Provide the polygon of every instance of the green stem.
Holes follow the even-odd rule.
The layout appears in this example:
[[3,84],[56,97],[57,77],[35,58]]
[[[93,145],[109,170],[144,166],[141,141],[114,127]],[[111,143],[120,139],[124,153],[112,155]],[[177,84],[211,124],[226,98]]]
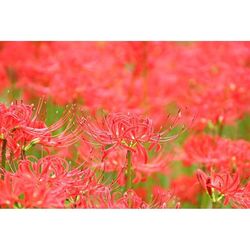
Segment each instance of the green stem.
[[[131,175],[133,175],[132,168],[132,154],[130,150],[128,150],[127,153],[126,157],[127,159],[126,179],[126,191],[130,190],[132,187],[132,180],[133,176]],[[131,208],[131,198],[129,195],[128,203],[128,207]]]
[[127,161],[126,177],[126,191],[132,188],[132,154],[130,150],[127,151],[127,157],[126,155]]
[[222,136],[224,127],[222,123],[221,122],[218,126],[218,135],[221,136]]
[[6,155],[7,145],[7,141],[8,140],[4,139],[2,141],[2,148],[1,157],[2,161],[1,162],[2,168],[6,169],[5,168],[6,164]]
[[[6,155],[7,145],[7,141],[6,139],[2,139],[2,145],[1,160],[2,158],[1,163],[1,165],[4,170],[6,166]],[[4,179],[4,173],[1,169],[1,179]]]
[[212,202],[215,203],[216,203],[216,199],[214,191],[214,188],[212,188],[212,195],[211,199],[212,197]]
[[213,202],[212,200],[212,208],[217,208],[216,203],[217,202]]

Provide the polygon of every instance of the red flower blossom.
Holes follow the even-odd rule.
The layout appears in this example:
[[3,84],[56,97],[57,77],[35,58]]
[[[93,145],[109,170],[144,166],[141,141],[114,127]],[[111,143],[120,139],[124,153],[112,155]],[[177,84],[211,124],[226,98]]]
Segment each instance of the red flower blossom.
[[[38,120],[38,115],[41,109],[42,101],[41,101],[38,106],[36,111],[33,116],[33,105],[26,105],[21,102],[12,103],[8,109],[4,104],[0,104],[0,134],[1,144],[6,147],[7,158],[11,155],[17,158],[23,152],[27,151],[31,147],[36,144],[41,144],[45,146],[64,147],[68,146],[74,143],[79,140],[80,129],[74,128],[76,127],[73,123],[73,119],[74,113],[72,108],[68,109],[65,113],[62,118],[52,125],[47,127],[44,122]],[[52,134],[60,129],[66,125],[67,125],[63,132],[61,132],[56,135]]]
[[201,190],[198,182],[196,178],[192,176],[188,176],[182,175],[181,176],[171,182],[171,190],[173,190],[174,194],[183,202],[190,202],[195,205],[197,204],[198,200],[198,194],[199,194]]
[[178,134],[176,135],[168,136],[164,135],[167,134],[171,128],[163,132],[154,132],[153,121],[147,118],[143,118],[142,116],[130,113],[125,114],[119,113],[110,113],[100,121],[94,120],[90,117],[84,117],[79,118],[79,123],[82,127],[86,135],[92,140],[96,143],[102,146],[104,152],[103,159],[112,151],[117,147],[125,149],[137,154],[141,156],[142,154],[146,164],[148,159],[148,155],[145,147],[145,143],[150,145],[149,150],[153,149],[155,146],[159,151],[160,147],[160,143],[167,142],[177,138]]
[[135,191],[131,190],[127,190],[129,191],[125,193],[124,194],[120,199],[116,201],[115,206],[117,208],[138,208],[136,209],[143,208],[149,208],[149,206],[141,197],[137,195]]
[[[135,155],[132,159],[133,173],[134,177],[133,182],[135,184],[141,182],[146,181],[148,176],[152,175],[154,173],[162,173],[166,174],[169,173],[169,169],[170,161],[172,160],[172,156],[168,154],[164,156],[162,152],[157,156],[149,159],[147,163],[144,162],[144,157],[139,155]],[[127,153],[125,149],[111,151],[103,160],[91,165],[97,168],[101,169],[106,172],[117,172],[117,181],[119,185],[124,186],[126,181],[126,175],[125,177],[126,169],[126,155]]]
[[239,191],[241,192],[237,192],[234,196],[232,201],[232,205],[237,208],[250,208],[250,184],[248,181],[248,184]]
[[167,104],[173,102],[182,107],[188,106],[191,118],[194,114],[198,114],[197,118],[194,123],[195,128],[202,129],[210,122],[215,124],[219,121],[226,124],[234,122],[237,119],[242,117],[245,113],[249,112],[249,64],[250,44],[241,42],[223,42],[173,43],[165,43],[161,52],[154,61],[154,67],[148,71],[148,77],[147,81],[154,84],[149,84],[150,88],[149,93],[155,93],[153,89],[162,90],[156,94],[149,95],[150,103],[155,106],[154,110],[161,107],[165,108]]
[[[231,174],[224,172],[216,173],[212,172],[210,176],[206,175],[203,171],[199,170],[197,170],[197,178],[201,185],[208,193],[214,202],[218,202],[221,198],[225,197],[224,201],[224,205],[226,205],[230,202],[233,206],[238,207],[249,207],[250,201],[250,195],[249,184],[245,187],[241,185],[239,176],[237,173],[233,174]],[[216,198],[214,192],[215,191],[219,192],[220,196]]]
[[152,201],[148,203],[144,201],[142,197],[141,197],[133,190],[128,190],[120,199],[116,201],[115,206],[117,208],[138,208],[136,209],[143,208],[143,209],[150,208],[164,208],[179,207],[179,203],[176,203],[175,198],[171,192],[161,189],[163,188],[155,187],[153,191],[153,196]]
[[238,174],[243,178],[248,178],[250,175],[250,143],[244,140],[232,140],[219,137],[212,137],[208,135],[192,136],[185,142],[184,147],[184,154],[182,158],[187,166],[194,163],[203,165],[208,169],[214,168],[220,170],[229,171],[233,171],[237,170]]
[[68,206],[79,207],[103,207],[102,201],[104,194],[110,195],[109,187],[100,184],[95,177],[95,173],[88,169],[81,170],[79,167],[72,169],[66,161],[56,156],[48,156],[33,163],[29,160],[22,160],[19,164],[16,172],[5,172],[3,180],[0,180],[0,207],[23,207],[27,208],[32,207],[47,208],[51,207],[61,208],[65,207],[69,202]]
[[6,172],[4,176],[4,180],[0,181],[1,190],[0,193],[0,203],[1,207],[38,207],[42,208],[55,207],[64,207],[64,202],[67,196],[66,190],[69,184],[69,181],[73,182],[73,178],[65,172],[61,161],[55,158],[44,158],[37,163],[33,163],[27,160],[20,161],[17,172],[14,173]]

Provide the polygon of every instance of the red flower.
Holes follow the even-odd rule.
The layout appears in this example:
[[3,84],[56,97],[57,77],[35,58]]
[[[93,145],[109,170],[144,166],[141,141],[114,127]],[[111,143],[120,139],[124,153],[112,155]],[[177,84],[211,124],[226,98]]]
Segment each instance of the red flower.
[[[21,102],[12,103],[8,109],[4,104],[0,104],[0,134],[1,144],[5,143],[6,147],[7,157],[10,157],[11,153],[16,158],[23,152],[27,151],[31,147],[36,144],[41,144],[45,146],[64,147],[68,146],[74,143],[79,140],[80,129],[76,127],[73,123],[73,119],[74,113],[72,108],[69,108],[65,113],[62,118],[52,125],[48,127],[46,125],[43,121],[38,121],[38,115],[41,109],[42,99],[39,104],[35,113],[33,114],[33,105],[26,105]],[[58,133],[57,135],[52,135],[60,129],[65,126],[67,125],[63,132]]]
[[179,208],[180,206],[180,202],[177,202],[177,201],[176,197],[172,191],[169,191],[162,188],[158,186],[155,186],[153,189],[153,198],[150,206],[153,208]]
[[196,178],[192,176],[188,176],[182,175],[181,176],[171,182],[171,188],[176,196],[183,202],[190,202],[195,205],[197,204],[198,200],[198,194],[199,194],[201,190],[198,182]]
[[240,42],[200,42],[198,43],[166,43],[165,48],[160,55],[155,59],[154,68],[148,72],[148,81],[152,83],[151,88],[153,93],[153,88],[159,90],[157,95],[150,95],[151,103],[159,102],[158,106],[162,106],[163,101],[174,102],[181,106],[188,106],[191,116],[198,113],[198,117],[195,121],[196,128],[203,129],[209,122],[216,123],[219,121],[223,123],[229,124],[242,117],[245,113],[249,112],[249,101],[250,95],[248,89],[250,88],[249,73],[249,65],[250,43]]
[[17,172],[13,173],[7,172],[4,175],[4,180],[0,180],[0,203],[1,207],[26,207],[24,208],[37,207],[42,208],[55,207],[59,208],[64,206],[64,202],[67,196],[66,190],[69,184],[69,181],[73,181],[72,177],[64,171],[63,162],[55,157],[54,159],[49,157],[40,160],[34,164],[26,159],[20,162]]
[[[249,206],[250,202],[250,195],[249,184],[245,187],[241,185],[239,176],[237,173],[233,174],[230,174],[226,172],[215,173],[211,173],[211,175],[210,176],[206,175],[203,171],[199,170],[197,170],[197,178],[200,183],[202,186],[208,193],[213,200],[213,202],[217,202],[218,201],[223,197],[225,197],[224,201],[224,205],[226,205],[230,202],[232,204],[237,207],[245,207]],[[220,196],[220,197],[215,198],[215,196],[214,191],[215,191],[219,192]]]
[[33,207],[44,208],[50,208],[54,207],[58,208],[62,208],[66,206],[79,207],[103,207],[107,205],[103,200],[104,195],[110,196],[110,188],[99,183],[99,180],[95,177],[95,173],[88,169],[89,168],[81,170],[80,167],[71,169],[71,166],[64,160],[55,156],[48,156],[33,163],[28,160],[23,160],[19,163],[17,171],[13,173],[7,172],[4,175],[4,179],[0,181],[0,207],[22,207],[29,208]]
[[144,201],[142,197],[141,197],[133,190],[129,190],[119,199],[115,202],[115,208],[138,208],[136,209],[145,208],[143,209],[150,208],[166,208],[179,207],[179,203],[176,203],[175,198],[172,192],[167,191],[159,187],[155,187],[153,191],[153,194],[152,201],[148,203]]
[[153,149],[155,146],[159,151],[160,147],[160,143],[166,142],[175,139],[179,135],[168,136],[164,136],[170,129],[163,132],[155,132],[154,129],[152,120],[148,119],[136,114],[129,113],[125,114],[121,113],[110,113],[100,121],[94,120],[90,117],[84,117],[79,118],[79,123],[82,127],[86,135],[92,140],[103,147],[104,154],[103,157],[104,158],[112,151],[118,147],[128,150],[139,155],[143,156],[145,163],[146,163],[148,159],[148,155],[146,149],[145,144],[150,144],[149,150]]
[[116,201],[115,206],[115,208],[138,208],[136,209],[143,208],[149,208],[149,206],[141,197],[137,195],[135,191],[131,190],[127,190],[129,191],[125,193],[124,194],[120,199]]
[[[144,157],[139,155],[135,155],[132,160],[133,172],[134,177],[133,184],[141,182],[146,181],[148,176],[152,175],[154,173],[162,173],[166,174],[169,173],[169,168],[170,162],[172,158],[169,154],[165,155],[164,156],[162,152],[157,156],[149,159],[147,163],[144,162]],[[124,186],[126,181],[126,175],[125,177],[126,167],[126,153],[127,153],[125,149],[120,149],[122,150],[117,150],[111,151],[101,162],[93,163],[92,162],[92,166],[96,167],[106,172],[117,172],[117,181],[119,185]]]
[[194,163],[197,164],[201,164],[209,170],[212,168],[214,168],[220,171],[222,170],[227,171],[233,171],[237,170],[238,174],[243,178],[248,178],[250,175],[250,143],[246,141],[242,140],[232,140],[219,137],[212,137],[208,135],[192,136],[185,142],[184,147],[184,154],[182,158],[185,164],[190,165]]
[[250,208],[250,182],[248,182],[248,184],[244,187],[242,187],[242,188],[239,192],[234,195],[232,203],[234,207],[239,208]]

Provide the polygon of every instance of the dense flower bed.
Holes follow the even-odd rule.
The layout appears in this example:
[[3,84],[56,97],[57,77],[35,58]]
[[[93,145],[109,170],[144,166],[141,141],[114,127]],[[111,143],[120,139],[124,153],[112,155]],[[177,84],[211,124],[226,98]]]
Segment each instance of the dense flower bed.
[[193,208],[250,208],[250,43],[246,42],[0,42],[0,89],[1,93],[0,114],[0,208]]

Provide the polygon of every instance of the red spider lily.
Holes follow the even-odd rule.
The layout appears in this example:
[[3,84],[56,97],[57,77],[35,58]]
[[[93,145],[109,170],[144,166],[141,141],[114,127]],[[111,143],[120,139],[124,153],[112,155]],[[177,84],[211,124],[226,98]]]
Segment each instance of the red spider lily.
[[196,128],[203,129],[209,121],[216,124],[219,120],[226,124],[231,123],[242,116],[249,111],[249,61],[250,44],[241,42],[230,42],[222,43],[201,42],[199,43],[188,43],[183,44],[177,43],[166,43],[165,48],[155,61],[154,68],[148,72],[148,81],[153,82],[152,88],[161,89],[159,94],[150,96],[151,103],[155,103],[158,100],[167,100],[176,102],[181,106],[188,106],[192,117],[194,113],[199,115],[195,121]]
[[153,191],[153,197],[152,201],[148,203],[143,200],[134,190],[129,190],[125,193],[123,195],[120,199],[116,201],[115,206],[117,208],[135,208],[139,209],[154,208],[164,208],[179,207],[179,204],[175,202],[173,194],[158,187],[155,187]]
[[[64,202],[66,198],[66,194],[67,185],[69,181],[73,181],[70,175],[69,179],[67,175],[63,170],[63,166],[58,162],[50,162],[50,158],[40,160],[37,164],[32,164],[29,160],[24,160],[20,162],[17,172],[14,173],[6,172],[4,176],[4,180],[1,180],[1,190],[0,201],[1,207],[27,207],[25,208],[34,207],[38,207],[42,208],[51,207],[57,207],[59,208],[64,206]],[[45,166],[43,165],[45,162]]]
[[7,172],[6,171],[4,180],[0,180],[0,207],[35,207],[44,208],[53,207],[62,208],[66,206],[67,200],[70,206],[76,207],[80,204],[82,208],[82,204],[84,200],[87,207],[98,207],[103,198],[104,194],[109,194],[109,188],[99,184],[97,179],[95,178],[95,174],[88,169],[81,170],[80,168],[70,169],[71,168],[66,161],[55,156],[49,156],[39,160],[35,164],[28,160],[22,160],[19,165],[17,171],[13,173]]
[[[8,157],[12,156],[17,158],[21,153],[26,151],[35,144],[41,144],[45,146],[64,147],[68,146],[74,143],[79,140],[80,129],[74,128],[76,127],[73,123],[73,119],[74,113],[72,109],[67,110],[61,119],[52,125],[47,127],[44,122],[38,120],[38,114],[41,110],[42,100],[33,116],[33,105],[26,105],[21,102],[12,103],[8,109],[4,104],[0,104],[0,130],[1,144],[5,143],[7,149]],[[65,126],[66,126],[63,132],[56,135],[52,134]]]
[[197,43],[135,42],[104,42],[100,43],[88,42],[83,43],[79,42],[21,42],[15,43],[9,41],[1,44],[0,59],[4,68],[13,68],[18,74],[17,85],[23,88],[32,96],[48,95],[52,97],[55,102],[63,104],[72,102],[82,98],[86,106],[92,110],[103,108],[110,112],[124,111],[145,112],[155,119],[156,124],[164,122],[158,114],[159,110],[164,111],[167,105],[172,102],[177,102],[178,106],[188,106],[191,115],[199,113],[198,118],[194,121],[198,128],[203,128],[210,122],[217,123],[219,119],[224,123],[230,123],[243,116],[249,109],[249,57],[250,45],[246,42],[201,42]]
[[175,194],[171,191],[166,190],[158,186],[155,186],[153,189],[153,198],[151,202],[151,207],[154,208],[180,208],[180,202],[177,202],[177,200]]
[[241,140],[232,140],[219,137],[212,137],[208,135],[202,135],[198,136],[191,137],[185,142],[184,149],[184,154],[182,158],[187,166],[188,165],[195,163],[201,164],[208,169],[215,168],[221,171],[233,171],[237,170],[238,174],[243,178],[248,178],[250,175],[249,167],[250,165],[250,145],[247,141]]
[[[66,104],[75,101],[80,98],[84,100],[87,106],[93,109],[103,107],[113,111],[113,107],[108,100],[111,96],[119,111],[128,102],[129,96],[126,87],[137,75],[140,75],[144,68],[139,61],[144,59],[144,50],[143,43],[122,43],[68,42],[32,42],[20,42],[18,43],[6,42],[3,46],[0,56],[6,67],[13,67],[18,73],[17,85],[21,87],[25,86],[27,90],[26,92],[33,96],[47,95],[52,97],[55,102],[62,104]],[[135,65],[133,72],[127,69],[129,65]],[[118,92],[122,93],[118,97],[114,94]],[[114,84],[121,81],[122,85]]]
[[140,197],[132,190],[128,190],[128,192],[124,193],[124,194],[120,199],[116,201],[116,205],[115,203],[116,208],[138,208],[149,208],[149,205]]
[[198,200],[198,194],[199,194],[201,190],[198,182],[196,178],[192,176],[188,176],[182,175],[176,179],[171,182],[171,190],[173,190],[174,194],[183,202],[190,202],[195,205],[197,204]]
[[249,183],[238,192],[234,195],[232,202],[233,206],[237,208],[250,208],[250,183],[248,182]]
[[[197,170],[197,178],[200,183],[205,190],[206,190],[213,200],[215,202],[219,200],[224,196],[224,198],[225,196],[224,205],[227,205],[230,201],[234,202],[235,197],[242,193],[242,187],[241,187],[239,175],[236,173],[232,175],[228,173],[224,172],[217,173],[213,173],[209,176],[205,174],[202,170]],[[215,198],[214,191],[218,191],[221,196],[217,199]]]
[[8,108],[3,104],[1,104],[0,109],[0,128],[1,140],[2,144],[5,142],[10,150],[15,155],[19,155],[21,151],[21,146],[25,145],[26,140],[28,142],[32,140],[25,131],[20,127],[30,124],[31,120],[32,112],[32,106],[29,106],[22,103],[16,103],[18,104],[13,104]]
[[206,180],[206,184],[208,186],[217,190],[221,193],[225,195],[225,196],[229,196],[235,193],[239,190],[240,185],[240,181],[239,176],[236,172],[233,176],[228,173],[222,173],[224,172],[218,173],[212,173],[210,177],[206,176],[206,179],[205,178],[204,171],[202,175],[201,170],[198,170],[197,175],[198,180],[202,183],[203,187],[204,187],[205,182],[203,181]]
[[159,151],[160,147],[160,143],[167,142],[175,139],[179,135],[168,136],[164,136],[169,130],[162,132],[155,132],[154,129],[152,120],[148,119],[136,114],[129,113],[125,114],[119,113],[110,113],[100,121],[94,120],[90,117],[84,117],[79,118],[79,123],[82,127],[86,135],[91,138],[94,142],[103,147],[104,154],[103,159],[113,150],[118,147],[128,150],[139,155],[143,155],[145,163],[147,163],[148,157],[147,150],[146,152],[145,144],[150,144],[149,150],[153,149],[155,146]]
[[74,203],[72,203],[71,207],[78,208],[114,208],[114,200],[111,194],[111,192],[110,188],[102,184],[97,184],[95,183],[91,188],[89,187],[86,192],[81,192],[76,198]]
[[[80,138],[80,134],[81,130],[76,125],[74,121],[75,111],[75,109],[76,105],[68,106],[67,106],[65,111],[61,118],[56,122],[48,127],[47,126],[40,128],[39,128],[32,126],[34,122],[36,123],[37,116],[40,111],[43,100],[39,104],[35,114],[33,118],[32,117],[31,125],[28,124],[27,125],[22,127],[25,131],[25,132],[33,137],[38,138],[40,142],[44,145],[58,147],[66,147],[71,145],[77,142]],[[59,133],[57,131],[61,129],[63,129],[63,131]],[[57,134],[53,134],[57,132]]]
[[[164,156],[162,152],[159,155],[151,159],[150,158],[146,164],[144,161],[144,157],[139,155],[135,155],[132,160],[133,171],[134,176],[133,183],[135,184],[141,182],[146,181],[148,176],[158,172],[165,173],[169,173],[169,164],[173,157],[168,154]],[[126,155],[127,153],[125,149],[111,151],[103,160],[92,165],[106,172],[117,172],[117,181],[119,185],[124,186],[126,181],[126,175],[125,177],[126,167]]]

